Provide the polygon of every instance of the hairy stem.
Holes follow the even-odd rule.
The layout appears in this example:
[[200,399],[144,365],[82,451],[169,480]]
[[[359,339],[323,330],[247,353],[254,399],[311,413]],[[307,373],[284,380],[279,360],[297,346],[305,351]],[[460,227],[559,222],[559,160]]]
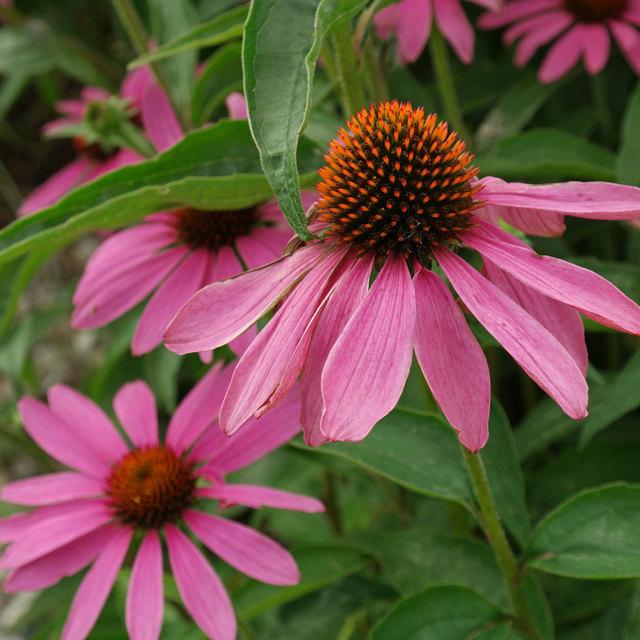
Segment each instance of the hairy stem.
[[349,20],[341,20],[332,31],[332,41],[335,63],[335,70],[339,84],[343,109],[347,119],[366,104],[366,96],[361,74],[356,58],[351,28]]

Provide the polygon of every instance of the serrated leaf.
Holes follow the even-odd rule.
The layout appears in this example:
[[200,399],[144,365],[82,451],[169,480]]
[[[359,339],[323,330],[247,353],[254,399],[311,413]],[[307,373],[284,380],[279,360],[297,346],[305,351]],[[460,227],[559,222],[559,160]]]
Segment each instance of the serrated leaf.
[[264,172],[273,188],[283,213],[296,233],[304,239],[308,239],[307,223],[300,197],[300,186],[296,157],[297,144],[309,110],[315,65],[323,38],[334,23],[352,14],[366,4],[366,0],[264,0],[252,3],[245,27],[243,46],[244,91],[247,100],[250,124],[260,155]]

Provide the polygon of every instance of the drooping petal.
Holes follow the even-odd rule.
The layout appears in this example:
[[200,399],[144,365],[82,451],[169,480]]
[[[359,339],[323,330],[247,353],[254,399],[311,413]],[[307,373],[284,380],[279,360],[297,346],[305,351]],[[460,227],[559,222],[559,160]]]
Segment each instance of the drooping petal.
[[222,282],[217,282],[203,288],[186,303],[171,322],[165,333],[165,341],[168,348],[177,353],[182,354],[217,348],[227,343],[242,333],[268,311],[278,300],[286,289],[292,286],[315,263],[322,253],[322,249],[315,244],[266,266]]
[[583,218],[611,220],[631,220],[640,216],[640,188],[604,182],[582,182],[572,181],[564,183],[541,185],[533,185],[522,183],[508,183],[491,178],[483,181],[482,199],[493,205],[518,208],[523,215],[533,211],[539,215],[560,214]]
[[443,34],[458,56],[464,63],[469,64],[472,62],[473,58],[475,35],[472,27],[468,20],[459,0],[433,0],[435,16],[435,20]]
[[225,98],[225,104],[231,120],[246,120],[248,116],[246,101],[243,94],[239,92],[232,92]]
[[431,0],[402,0],[398,5],[399,14],[397,24],[398,53],[401,61],[406,63],[416,61],[424,49],[429,38],[432,25],[432,11]]
[[489,369],[483,352],[468,326],[463,314],[443,281],[431,271],[420,269],[414,277],[414,286],[416,297],[416,315],[415,348],[417,358],[428,385],[446,417],[459,434],[461,442],[472,451],[478,451],[487,442],[489,413],[491,395]]
[[83,474],[72,472],[60,472],[47,474],[5,484],[0,491],[0,499],[10,503],[28,506],[39,506],[53,504],[66,501],[96,496],[102,493],[105,483],[99,479],[89,477]]
[[374,18],[374,22],[378,36],[384,40],[391,38],[397,30],[401,12],[401,2],[397,2],[391,4],[377,12]]
[[86,181],[96,163],[88,157],[81,156],[50,177],[24,199],[18,211],[19,216],[28,215],[53,204],[75,187]]
[[149,66],[142,66],[127,73],[124,78],[119,92],[121,97],[129,100],[134,106],[139,108],[142,99],[147,91],[156,81]]
[[210,256],[206,250],[200,249],[189,255],[166,279],[155,292],[147,304],[141,316],[132,339],[131,349],[134,355],[141,355],[152,350],[162,342],[164,331],[171,320],[177,312],[184,304],[202,285],[209,266]]
[[543,24],[537,26],[522,37],[516,48],[514,60],[517,67],[522,67],[529,63],[540,47],[548,43],[559,35],[572,25],[574,21],[572,15],[567,12],[561,12],[560,15],[553,16],[552,20],[545,20]]
[[590,74],[595,75],[604,69],[608,60],[610,51],[610,40],[607,28],[601,24],[586,24],[583,30],[583,41],[584,59],[585,67]]
[[146,533],[138,551],[133,565],[127,595],[125,613],[126,627],[131,640],[157,640],[161,630],[164,610],[162,549],[158,532],[152,529]]
[[163,89],[157,83],[153,83],[146,91],[140,103],[140,107],[144,130],[158,152],[162,152],[182,139],[183,135],[182,129],[169,100]]
[[199,496],[215,499],[225,504],[232,505],[237,504],[256,509],[263,507],[300,511],[310,513],[324,512],[325,508],[321,501],[311,497],[268,487],[253,485],[229,484],[216,483],[211,486],[199,490]]
[[547,296],[574,307],[584,314],[605,325],[624,331],[636,334],[640,334],[640,307],[612,284],[594,272],[557,258],[538,255],[525,243],[513,244],[510,234],[483,221],[479,221],[472,230],[464,234],[463,243],[479,252],[489,260],[528,286]]
[[568,31],[551,47],[542,64],[539,70],[538,77],[541,82],[546,84],[557,81],[572,69],[581,57],[582,51],[583,32],[582,25],[576,25]]
[[6,592],[11,593],[23,591],[36,591],[46,588],[55,584],[65,577],[75,574],[95,559],[98,554],[118,532],[114,526],[108,524],[77,539],[27,564],[21,566],[10,574],[3,587]]
[[269,240],[272,230],[267,228],[258,229],[249,235],[238,237],[235,243],[238,251],[249,269],[260,267],[278,258],[282,255],[288,236],[283,236],[281,231],[276,231],[277,235],[285,240],[278,247],[274,248],[264,239]]
[[167,525],[165,531],[171,569],[185,607],[199,627],[211,638],[218,640],[236,640],[236,621],[231,602],[222,582],[207,561],[184,533],[172,525]]
[[287,298],[268,324],[258,335],[245,352],[236,367],[220,411],[220,423],[226,434],[232,434],[266,402],[279,384],[309,323],[326,292],[332,274],[344,255],[344,251],[333,251],[325,255],[305,276],[294,290]]
[[[176,452],[181,453],[189,448],[208,427],[216,420],[235,365],[231,364],[225,368],[222,362],[218,362],[211,369],[191,390],[182,401],[173,414],[168,427],[166,439],[166,444]],[[227,438],[220,432],[219,439],[221,443]]]
[[520,307],[461,258],[447,249],[437,248],[434,253],[441,267],[466,306],[534,381],[557,402],[562,409],[573,419],[582,419],[587,415],[588,393],[586,382],[574,359],[553,335]]
[[562,6],[562,0],[516,0],[504,3],[500,11],[484,13],[478,21],[479,26],[485,29],[491,29],[503,27],[512,22],[526,17]]
[[79,434],[107,464],[111,465],[127,453],[128,449],[124,441],[108,417],[100,407],[90,399],[72,388],[62,384],[58,384],[50,388],[47,393],[48,402],[50,410]]
[[120,422],[136,447],[140,448],[158,445],[158,424],[156,402],[152,391],[144,381],[135,381],[126,384],[119,390],[113,401],[114,410]]
[[356,441],[363,439],[377,422],[394,408],[400,397],[411,365],[415,319],[415,297],[412,282],[404,258],[388,257],[372,287],[352,316],[331,350],[322,373],[321,385],[325,408],[320,430],[328,439]]
[[[534,211],[528,211],[522,212],[518,209],[513,207],[493,206],[486,206],[477,212],[476,214],[497,224],[500,218],[517,229],[528,235],[532,235],[544,237],[555,237],[563,235],[566,229],[563,215],[544,214],[540,215]],[[496,218],[492,219],[486,216],[484,212],[495,213]]]
[[259,581],[275,585],[293,585],[299,582],[300,574],[293,558],[289,552],[273,540],[242,524],[216,516],[191,510],[183,514],[187,524],[200,540],[212,551],[237,570]]
[[132,530],[121,527],[104,548],[95,562],[84,578],[74,598],[69,615],[61,635],[61,640],[84,640],[88,635],[95,624],[111,590],[122,565],[133,534]]
[[352,268],[341,276],[331,293],[323,309],[310,342],[303,370],[301,387],[302,393],[301,421],[306,444],[313,446],[320,445],[327,441],[320,428],[324,405],[321,390],[321,376],[328,355],[350,318],[364,298],[368,290],[373,259],[362,258],[355,261]]
[[63,464],[80,471],[91,477],[103,479],[109,472],[109,465],[78,433],[56,415],[43,403],[31,397],[23,397],[18,404],[18,409],[27,432],[40,448]]
[[636,28],[631,25],[619,20],[609,20],[608,25],[619,47],[629,64],[636,73],[640,75],[640,34]]
[[107,508],[103,501],[97,500],[88,500],[77,504],[72,512],[59,514],[36,522],[27,529],[25,533],[8,548],[0,560],[0,567],[5,568],[15,568],[33,561],[106,524],[112,517],[111,511]]

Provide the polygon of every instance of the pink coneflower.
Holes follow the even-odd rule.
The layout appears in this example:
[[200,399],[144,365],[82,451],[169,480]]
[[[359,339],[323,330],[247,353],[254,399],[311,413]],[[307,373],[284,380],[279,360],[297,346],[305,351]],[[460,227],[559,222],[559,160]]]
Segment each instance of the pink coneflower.
[[[243,270],[243,263],[250,268],[261,266],[281,256],[291,232],[274,200],[261,205],[240,210],[218,211],[204,211],[186,208],[150,215],[140,224],[115,234],[103,242],[90,258],[74,295],[73,328],[84,329],[103,326],[119,317],[152,294],[138,322],[131,344],[132,354],[139,355],[149,352],[161,343],[164,330],[177,311],[200,287],[240,274]],[[255,333],[248,332],[230,345],[237,353],[242,352]],[[315,193],[302,194],[308,206],[315,200]]]
[[[18,212],[21,217],[53,204],[72,189],[114,169],[137,162],[143,159],[136,151],[127,148],[106,150],[98,143],[88,143],[80,136],[76,136],[73,140],[77,158],[48,179],[25,198]],[[119,97],[128,101],[131,107],[138,112],[136,116],[145,129],[147,135],[158,150],[162,150],[167,133],[180,128],[167,97],[157,84],[147,68],[141,68],[127,75],[123,82]],[[65,100],[57,102],[56,107],[62,117],[48,123],[44,128],[45,134],[54,135],[56,131],[82,122],[91,108],[97,103],[106,102],[111,96],[107,91],[98,87],[85,87],[81,92],[80,99]]]
[[[484,208],[543,217],[561,214],[587,218],[630,219],[640,214],[640,189],[599,182],[534,186],[491,179],[478,180],[463,142],[433,115],[394,100],[360,111],[332,142],[318,187],[321,197],[313,214],[317,239],[294,253],[267,266],[200,290],[178,313],[166,331],[167,346],[178,354],[214,348],[235,338],[280,302],[277,312],[239,360],[220,412],[221,427],[231,434],[250,416],[262,414],[278,402],[301,373],[302,377],[302,423],[307,443],[318,444],[328,440],[360,440],[396,405],[408,375],[413,349],[433,394],[465,446],[476,451],[486,442],[490,395],[489,374],[485,357],[442,277],[434,269],[438,265],[469,310],[532,378],[574,419],[587,414],[586,352],[579,312],[617,329],[640,334],[640,307],[597,274],[562,260],[537,255],[531,248],[481,217]],[[462,246],[479,252],[485,261],[485,276],[457,253]]]
[[640,35],[637,28],[640,24],[640,0],[516,0],[507,3],[501,11],[484,14],[479,21],[480,26],[487,29],[509,26],[504,35],[505,43],[510,44],[518,41],[514,60],[518,66],[525,66],[541,47],[556,39],[539,68],[539,80],[544,83],[554,82],[562,77],[582,59],[587,72],[592,75],[599,73],[605,66],[609,57],[611,35],[635,72],[640,74]]
[[184,530],[189,529],[208,549],[243,573],[268,584],[289,585],[299,582],[299,572],[291,555],[275,541],[239,523],[200,510],[206,500],[218,501],[221,508],[234,503],[254,508],[264,506],[310,512],[323,511],[323,505],[316,499],[266,487],[225,483],[225,474],[243,467],[285,443],[300,429],[296,419],[298,401],[294,399],[260,422],[250,421],[230,440],[215,426],[215,418],[232,370],[215,366],[185,398],[171,419],[164,443],[159,440],[155,400],[148,386],[140,381],[125,385],[114,398],[114,410],[132,445],[128,446],[101,409],[89,399],[64,385],[53,386],[48,395],[49,406],[29,396],[18,404],[27,432],[42,449],[72,470],[9,483],[1,490],[0,499],[13,503],[38,508],[0,521],[0,540],[10,543],[0,561],[1,568],[11,570],[4,587],[6,592],[31,591],[45,588],[91,564],[76,594],[62,634],[63,640],[80,640],[87,637],[99,616],[136,533],[141,539],[133,564],[126,602],[125,622],[132,640],[155,640],[160,634],[164,609],[162,539],[167,547],[170,567],[185,607],[206,635],[214,640],[235,640],[236,622],[231,603],[220,579]]
[[[469,64],[473,59],[475,35],[462,7],[460,0],[401,0],[386,7],[377,13],[374,19],[377,31],[381,38],[388,39],[395,33],[397,40],[399,57],[404,62],[414,62],[421,54],[429,38],[433,20],[462,62]],[[469,0],[475,4],[491,10],[497,10],[501,5],[500,0]]]

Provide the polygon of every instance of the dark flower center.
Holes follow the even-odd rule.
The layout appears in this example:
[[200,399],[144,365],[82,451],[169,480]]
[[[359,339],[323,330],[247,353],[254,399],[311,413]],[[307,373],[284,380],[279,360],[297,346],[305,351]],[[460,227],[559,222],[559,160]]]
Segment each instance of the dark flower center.
[[341,128],[325,156],[327,163],[319,172],[322,181],[316,187],[322,195],[317,205],[320,220],[327,223],[326,234],[336,240],[356,247],[360,254],[372,253],[378,256],[397,254],[428,259],[432,246],[455,242],[459,233],[469,228],[472,223],[472,211],[480,205],[473,199],[480,187],[471,183],[479,170],[469,165],[472,157],[455,132],[450,132],[447,123],[439,122],[435,113],[425,117],[424,110],[395,100],[364,109],[347,122],[348,131]]
[[617,18],[627,9],[628,0],[564,0],[566,9],[574,15],[579,21],[588,23],[595,22],[601,22],[609,18]]
[[174,211],[176,229],[180,240],[194,249],[205,248],[214,251],[223,246],[231,246],[238,237],[248,234],[257,222],[257,210],[253,207],[244,209],[225,211],[205,211],[187,208]]
[[125,524],[149,528],[157,528],[178,518],[184,510],[190,506],[194,500],[195,480],[193,473],[193,466],[165,447],[158,446],[133,450],[122,458],[114,467],[108,480],[106,493],[111,500],[111,505],[117,517]]

